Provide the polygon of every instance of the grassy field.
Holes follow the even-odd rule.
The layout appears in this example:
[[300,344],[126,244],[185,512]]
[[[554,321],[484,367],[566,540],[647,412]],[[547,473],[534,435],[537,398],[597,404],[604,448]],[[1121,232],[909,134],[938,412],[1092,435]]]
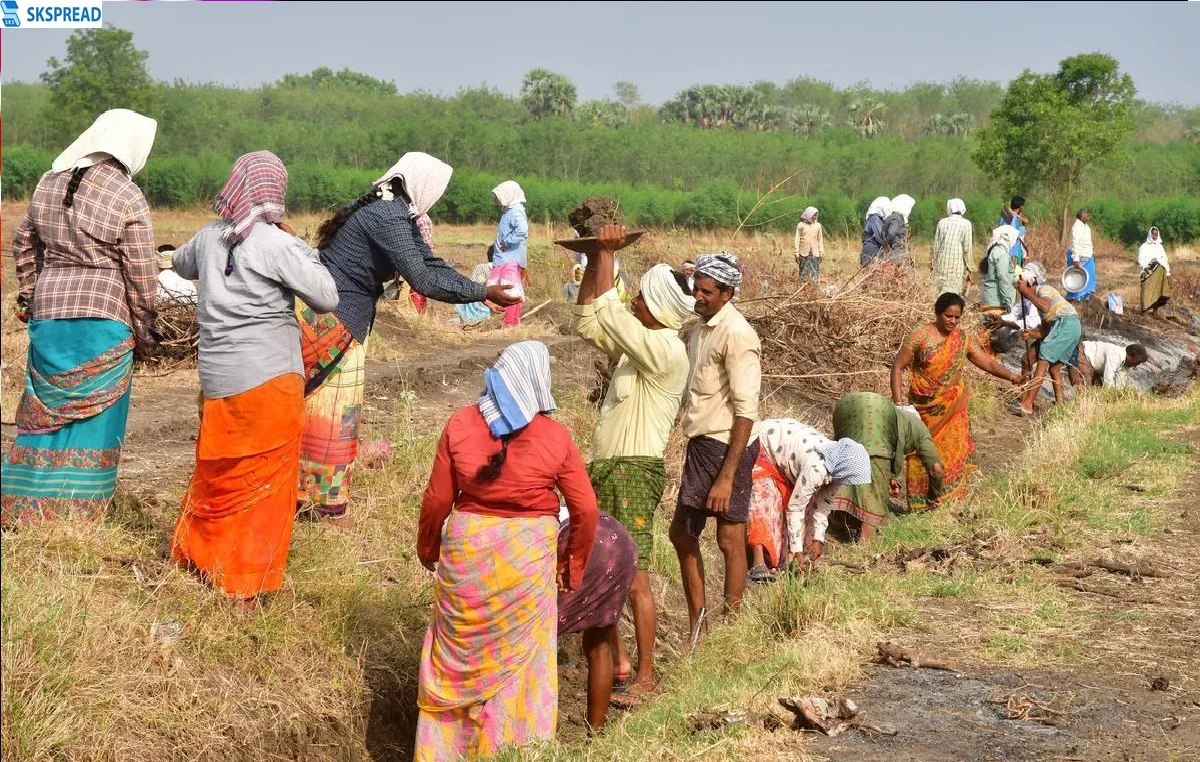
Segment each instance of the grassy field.
[[[284,587],[265,610],[248,618],[167,559],[167,543],[190,468],[196,386],[194,370],[162,378],[138,377],[117,502],[111,517],[97,528],[56,523],[2,535],[2,759],[7,760],[394,760],[411,755],[417,663],[431,602],[429,577],[414,557],[415,520],[438,433],[448,412],[477,395],[481,370],[507,340],[537,336],[552,346],[559,419],[571,427],[583,452],[588,453],[596,409],[587,402],[594,356],[549,321],[532,321],[517,332],[460,330],[443,304],[419,319],[405,301],[384,305],[380,327],[370,343],[366,436],[388,438],[396,455],[385,469],[359,471],[354,494],[354,530],[298,523]],[[663,695],[632,714],[615,716],[605,737],[584,742],[578,724],[578,682],[564,676],[560,743],[511,754],[509,759],[554,760],[814,759],[820,756],[809,736],[741,726],[725,733],[692,733],[687,718],[696,711],[727,706],[766,713],[779,695],[839,694],[860,680],[877,639],[949,643],[955,657],[976,667],[1082,668],[1114,613],[1087,603],[1057,583],[1054,569],[1110,549],[1115,541],[1151,553],[1174,515],[1173,497],[1196,477],[1196,457],[1187,432],[1200,418],[1200,394],[1171,400],[1093,390],[1031,427],[1004,416],[991,383],[973,376],[972,416],[984,463],[969,500],[929,515],[893,517],[869,544],[835,547],[819,575],[751,590],[744,614],[717,627],[692,657],[685,656],[677,564],[665,534],[667,511],[660,511],[653,571],[663,606]],[[788,237],[654,231],[623,256],[631,274],[657,259],[674,263],[732,245],[754,272],[745,297],[777,292],[794,282]],[[532,232],[533,303],[557,298],[570,256],[549,242],[567,233],[538,227]],[[10,317],[11,261],[5,261],[3,416],[11,418],[23,371],[24,328]],[[437,251],[464,270],[483,257],[489,227],[437,228]],[[159,242],[178,243],[209,218],[201,213],[156,215]],[[824,274],[838,284],[858,270],[854,241],[830,244]],[[766,401],[763,415],[797,414],[798,402],[782,394]],[[671,504],[683,447],[678,431],[670,444]],[[20,207],[4,204],[4,227],[9,230]],[[315,217],[293,222],[301,233],[315,229]],[[811,410],[807,417],[822,421],[828,410]]]

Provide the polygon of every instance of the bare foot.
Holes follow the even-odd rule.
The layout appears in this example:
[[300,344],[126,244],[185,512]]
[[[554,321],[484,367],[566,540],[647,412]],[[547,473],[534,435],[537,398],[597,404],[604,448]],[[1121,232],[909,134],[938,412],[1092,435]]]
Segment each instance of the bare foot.
[[333,528],[345,531],[355,528],[355,520],[348,514],[343,514],[339,516],[320,515],[319,520],[321,524]]
[[259,598],[256,596],[247,598],[239,598],[235,599],[234,604],[235,611],[243,618],[249,618],[262,607]]

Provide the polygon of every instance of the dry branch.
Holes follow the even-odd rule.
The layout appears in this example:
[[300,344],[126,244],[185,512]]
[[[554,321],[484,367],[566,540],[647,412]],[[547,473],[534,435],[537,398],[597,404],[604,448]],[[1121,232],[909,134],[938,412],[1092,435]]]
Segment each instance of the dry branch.
[[876,663],[895,667],[910,666],[914,668],[922,668],[945,671],[957,672],[957,668],[951,660],[922,659],[908,652],[901,647],[890,642],[879,642],[877,647]]

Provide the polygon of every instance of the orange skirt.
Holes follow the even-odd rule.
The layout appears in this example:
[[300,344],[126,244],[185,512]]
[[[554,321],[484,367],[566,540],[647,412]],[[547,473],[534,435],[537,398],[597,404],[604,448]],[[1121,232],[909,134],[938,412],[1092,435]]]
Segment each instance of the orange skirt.
[[286,374],[233,397],[204,400],[196,453],[196,468],[188,488],[172,538],[172,557],[178,563],[191,566],[231,596],[248,598],[281,588],[295,516],[298,487],[300,437],[304,415],[304,377],[298,374]]

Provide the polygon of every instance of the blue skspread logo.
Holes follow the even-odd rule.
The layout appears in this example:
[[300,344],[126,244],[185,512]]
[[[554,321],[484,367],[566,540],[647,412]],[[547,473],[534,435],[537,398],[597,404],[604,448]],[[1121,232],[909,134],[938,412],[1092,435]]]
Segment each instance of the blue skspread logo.
[[102,7],[96,0],[43,0],[27,3],[22,7],[17,0],[0,0],[0,6],[3,10],[3,23],[5,28],[98,28],[102,26]]
[[4,27],[19,27],[21,23],[19,15],[19,8],[15,0],[2,0],[1,4],[3,11],[3,23]]

